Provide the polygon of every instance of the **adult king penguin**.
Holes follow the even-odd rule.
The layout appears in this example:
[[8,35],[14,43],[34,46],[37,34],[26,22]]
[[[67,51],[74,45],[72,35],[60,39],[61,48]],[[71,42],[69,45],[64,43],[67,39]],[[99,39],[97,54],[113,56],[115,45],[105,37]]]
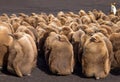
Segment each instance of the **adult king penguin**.
[[117,11],[116,7],[116,3],[114,2],[115,3],[111,3],[111,14],[112,12],[115,16]]

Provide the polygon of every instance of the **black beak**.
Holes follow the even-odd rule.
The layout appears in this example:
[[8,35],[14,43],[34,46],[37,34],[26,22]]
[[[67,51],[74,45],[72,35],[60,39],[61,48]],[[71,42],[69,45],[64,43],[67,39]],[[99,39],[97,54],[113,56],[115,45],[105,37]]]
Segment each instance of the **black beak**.
[[95,42],[96,39],[93,37],[91,37],[90,41],[93,42]]

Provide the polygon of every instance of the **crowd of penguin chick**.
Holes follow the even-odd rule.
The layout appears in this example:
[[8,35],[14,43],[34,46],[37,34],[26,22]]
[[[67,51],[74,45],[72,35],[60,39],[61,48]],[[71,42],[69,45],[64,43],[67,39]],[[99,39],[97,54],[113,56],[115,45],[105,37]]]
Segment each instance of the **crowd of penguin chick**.
[[119,68],[120,66],[120,57],[119,53],[120,45],[120,32],[120,10],[117,10],[117,11],[116,15],[112,14],[113,13],[106,14],[100,10],[98,10],[94,9],[94,10],[86,12],[87,11],[81,10],[77,13],[71,12],[65,12],[61,11],[59,12],[55,15],[51,13],[50,14],[42,13],[32,13],[29,15],[22,13],[9,15],[5,14],[5,13],[0,16],[0,63],[1,69],[5,69],[11,73],[15,74],[20,77],[24,76],[25,75],[30,75],[33,68],[36,67],[37,57],[39,57],[39,55],[43,55],[47,64],[48,65],[51,72],[55,74],[62,75],[66,75],[74,73],[74,69],[76,62],[80,63],[82,67],[82,73],[87,77],[95,77],[96,79],[105,78],[109,73],[111,69]]

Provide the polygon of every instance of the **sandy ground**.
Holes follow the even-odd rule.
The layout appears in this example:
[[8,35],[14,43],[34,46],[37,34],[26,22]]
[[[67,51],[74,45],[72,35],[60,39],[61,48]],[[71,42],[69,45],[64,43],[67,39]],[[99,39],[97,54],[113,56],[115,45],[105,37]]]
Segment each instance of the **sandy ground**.
[[[0,14],[5,13],[6,13],[10,15],[14,13],[16,14],[19,13],[24,13],[29,14],[33,12],[38,13],[44,12],[49,14],[50,13],[56,14],[57,12],[62,11],[67,12],[71,11],[77,13],[78,13],[80,9],[82,9],[86,11],[86,12],[95,9],[101,10],[106,14],[110,12],[110,3],[114,1],[118,2],[117,3],[117,8],[120,8],[120,0],[0,0]],[[58,76],[51,74],[51,73],[48,68],[45,62],[42,58],[38,58],[38,64],[36,68],[33,71],[31,75],[32,76],[27,76],[20,78],[10,74],[4,72],[0,72],[0,82],[119,82],[120,80],[120,73],[116,72],[111,72],[108,77],[104,79],[96,80],[93,78],[85,78],[81,73],[80,65],[78,65],[75,69],[73,74],[66,76]]]

